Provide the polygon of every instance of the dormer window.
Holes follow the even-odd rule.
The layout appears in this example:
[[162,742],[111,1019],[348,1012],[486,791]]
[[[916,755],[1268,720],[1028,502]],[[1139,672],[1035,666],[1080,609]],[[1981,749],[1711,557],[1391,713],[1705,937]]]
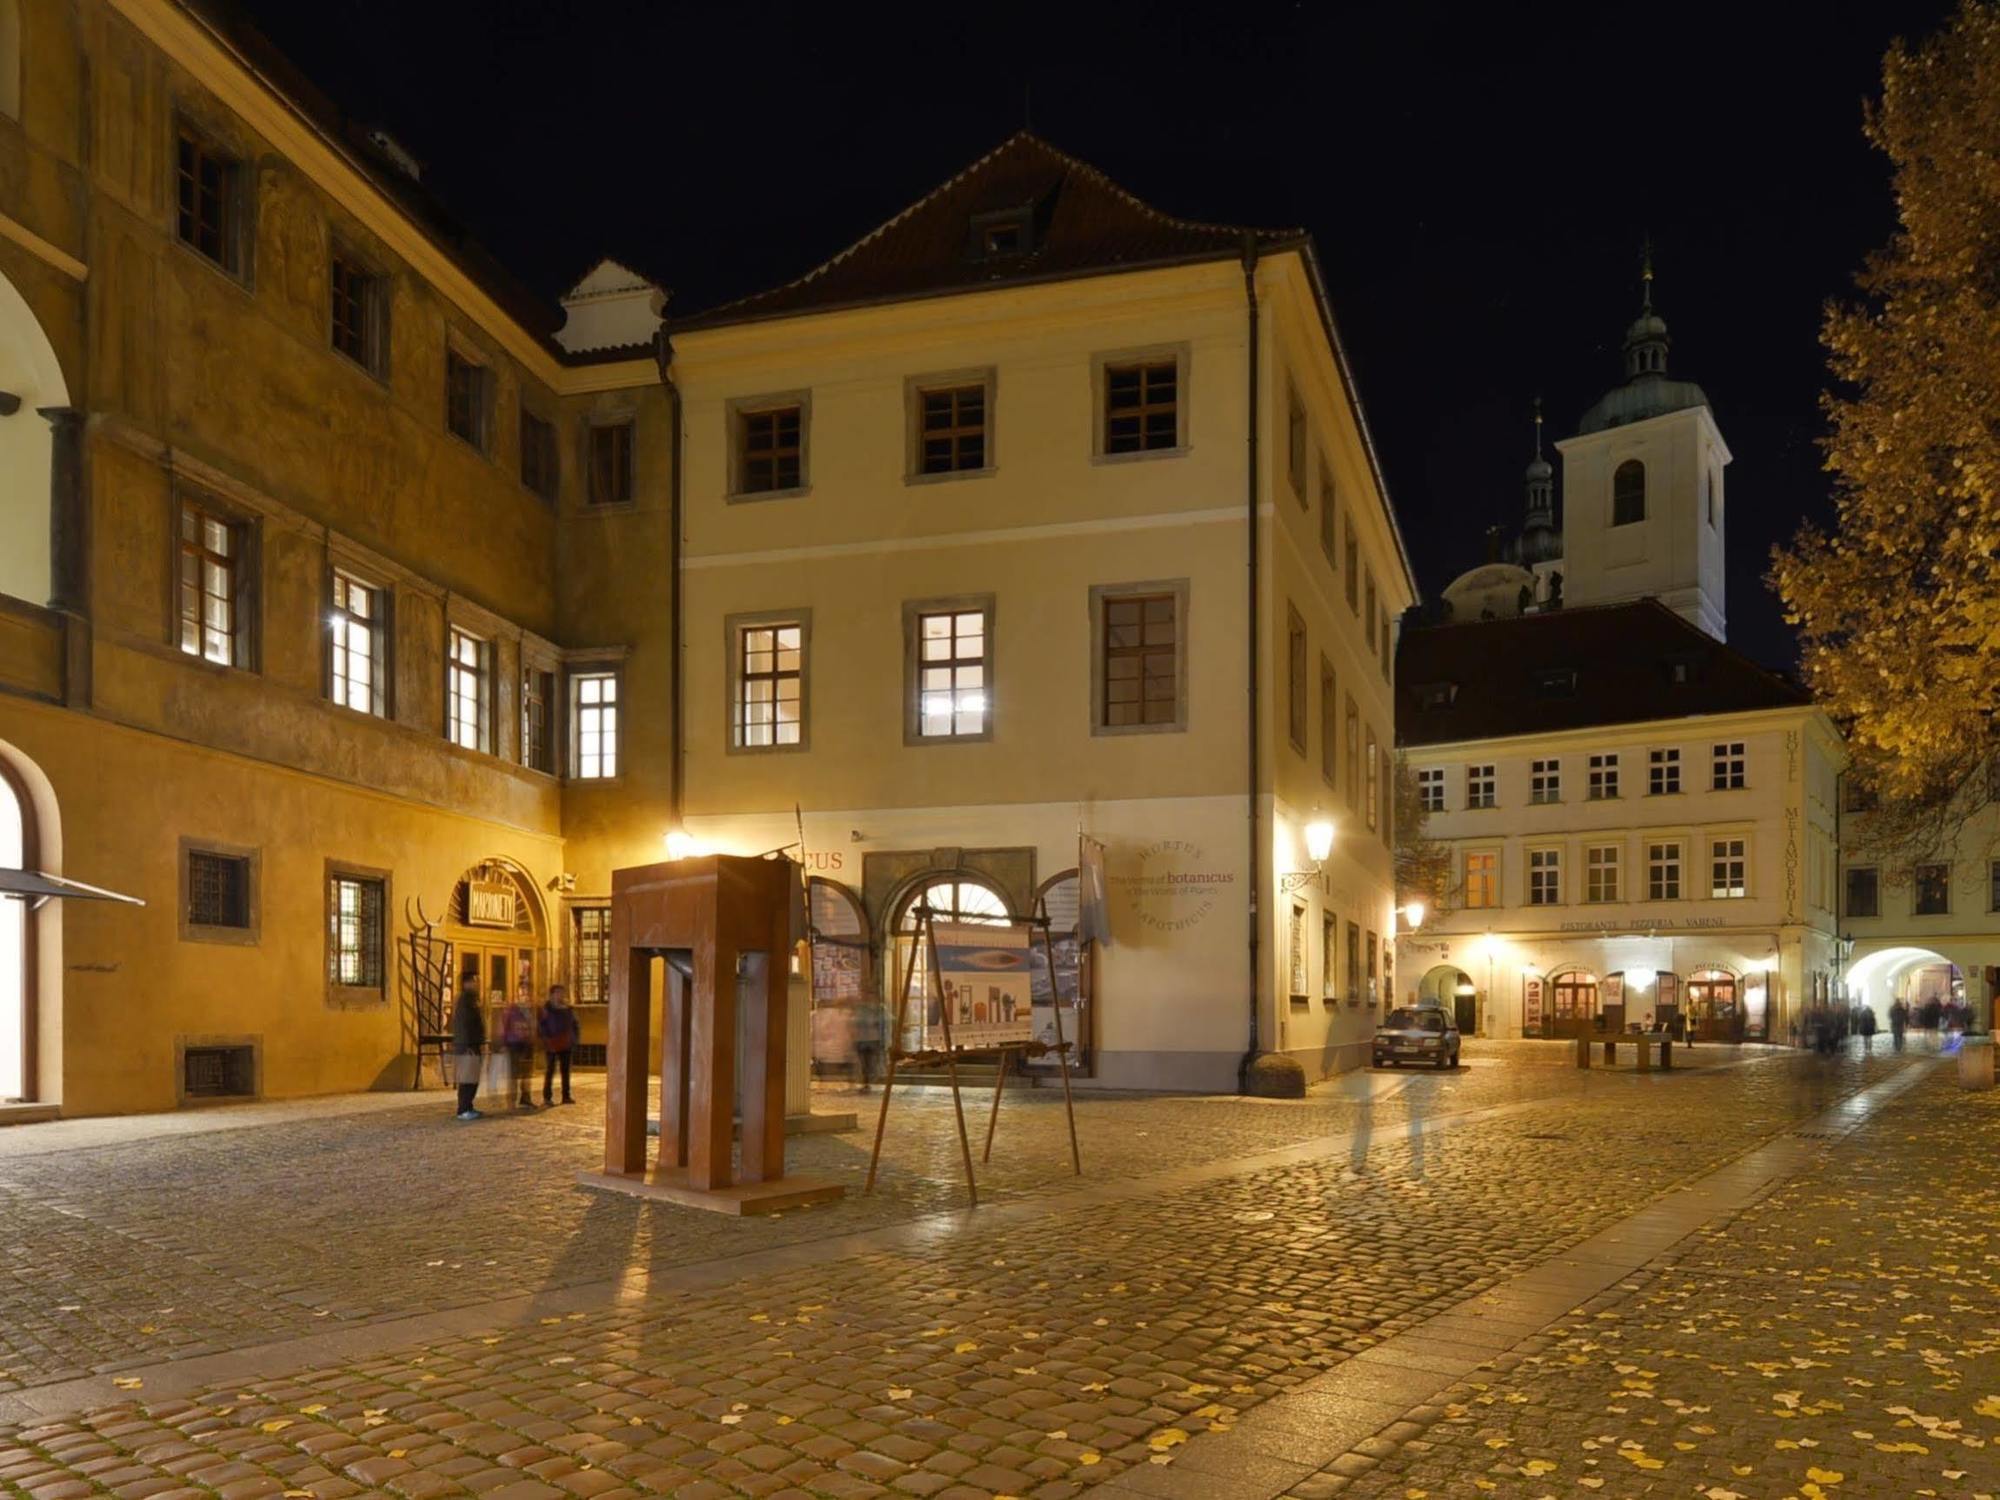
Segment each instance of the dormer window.
[[1031,207],[1024,207],[977,215],[973,217],[970,250],[974,260],[999,259],[1027,254],[1033,247],[1033,217]]
[[1545,698],[1566,698],[1574,696],[1577,684],[1577,671],[1572,668],[1552,668],[1539,671],[1536,678],[1538,693]]
[[1443,709],[1451,707],[1455,700],[1457,684],[1449,682],[1419,684],[1417,691],[1420,707],[1425,710]]

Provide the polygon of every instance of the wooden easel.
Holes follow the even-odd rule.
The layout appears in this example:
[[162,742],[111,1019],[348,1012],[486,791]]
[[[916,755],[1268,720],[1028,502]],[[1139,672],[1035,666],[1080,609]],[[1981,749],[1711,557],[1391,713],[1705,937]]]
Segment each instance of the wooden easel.
[[[952,1090],[955,1121],[971,1206],[977,1207],[977,1190],[956,1065],[960,1053],[951,1036],[951,1005],[946,1002],[934,928],[935,912],[925,904],[916,908],[931,961],[932,982],[939,997],[944,1043],[942,1054]],[[864,1193],[874,1188],[898,1060],[936,1061],[939,1055],[936,1051],[905,1053],[901,1045],[917,960],[917,946],[913,944],[901,987],[889,1046],[882,1098]],[[1054,1048],[1060,1064],[1073,1170],[1081,1175],[1070,1080],[1052,944],[1046,916],[1008,926],[1027,926],[1039,932],[1047,965],[1057,1041]],[[966,1054],[997,1052],[999,1068],[982,1159],[989,1162],[1000,1102],[1010,1062],[1017,1055],[1037,1055],[1048,1050],[1046,1044],[1031,1041],[965,1049]]]

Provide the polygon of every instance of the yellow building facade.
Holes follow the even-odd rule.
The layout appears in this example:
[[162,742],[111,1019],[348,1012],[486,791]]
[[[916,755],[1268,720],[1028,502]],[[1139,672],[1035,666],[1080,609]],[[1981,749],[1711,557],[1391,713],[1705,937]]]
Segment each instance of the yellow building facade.
[[[609,261],[550,309],[445,230],[395,143],[354,133],[256,38],[193,0],[0,0],[0,536],[0,863],[121,891],[146,903],[0,901],[0,1108],[79,1114],[411,1085],[447,994],[469,979],[493,1002],[564,979],[600,1039],[611,870],[658,859],[670,830],[737,852],[801,851],[868,996],[888,1000],[914,894],[1075,926],[1080,835],[1104,849],[1110,931],[1080,962],[1091,1074],[1108,1086],[1235,1088],[1249,1053],[1289,1053],[1312,1076],[1358,1060],[1389,977],[1390,628],[1414,593],[1306,237],[1189,225],[1156,212],[1032,137],[1019,137],[925,202],[926,280],[827,301],[840,276],[660,328],[663,293]],[[925,699],[919,666],[941,618],[956,686]],[[744,679],[749,640],[774,643],[753,695]],[[1335,827],[1324,866],[1305,858],[1303,828]],[[779,629],[794,629],[792,686],[776,663]]]

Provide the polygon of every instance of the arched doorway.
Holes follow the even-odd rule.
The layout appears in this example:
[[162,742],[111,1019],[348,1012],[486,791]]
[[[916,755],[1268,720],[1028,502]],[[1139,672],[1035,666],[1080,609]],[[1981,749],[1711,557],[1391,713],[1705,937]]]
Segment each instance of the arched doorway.
[[[30,1098],[28,1058],[35,1001],[36,961],[33,913],[25,897],[0,897],[0,1103]],[[0,759],[0,867],[26,870],[39,868],[32,807],[19,779],[5,761]]]
[[1549,980],[1549,1001],[1543,1035],[1558,1038],[1573,1038],[1595,1032],[1599,1010],[1599,979],[1592,971],[1573,968],[1555,973]]
[[1689,1033],[1694,1040],[1732,1043],[1743,1041],[1745,1034],[1745,1015],[1743,989],[1739,976],[1726,968],[1710,967],[1695,970],[1686,982],[1684,1006]]
[[918,909],[926,904],[937,921],[1006,923],[1013,915],[999,891],[979,877],[963,874],[932,874],[912,883],[894,906],[888,946],[891,959],[884,976],[892,1022],[906,981],[909,985],[910,1002],[901,1042],[906,1051],[942,1045],[942,1002],[936,990]]
[[456,989],[475,986],[489,1010],[503,1006],[524,983],[535,997],[554,976],[543,908],[532,878],[509,860],[489,859],[467,870],[453,888],[441,935],[452,943]]
[[49,602],[53,589],[50,518],[53,432],[42,412],[69,406],[66,384],[52,347],[25,299],[5,277],[0,275],[0,389],[14,402],[0,418],[0,592],[39,606]]
[[1436,965],[1424,975],[1418,986],[1419,1005],[1435,1006],[1451,1013],[1454,1023],[1463,1035],[1472,1035],[1477,1029],[1477,987],[1469,974],[1453,965]]

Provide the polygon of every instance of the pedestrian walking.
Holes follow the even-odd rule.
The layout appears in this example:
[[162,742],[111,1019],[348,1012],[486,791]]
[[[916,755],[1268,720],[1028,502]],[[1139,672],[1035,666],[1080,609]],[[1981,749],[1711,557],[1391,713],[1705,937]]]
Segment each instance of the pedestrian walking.
[[1865,1052],[1872,1052],[1872,1040],[1877,1030],[1877,1021],[1872,1007],[1865,1007],[1860,1012],[1858,1029],[1863,1041]]
[[542,1101],[545,1107],[554,1104],[553,1089],[558,1067],[561,1075],[561,1104],[573,1105],[571,1071],[573,1050],[580,1035],[577,1014],[567,1001],[565,988],[558,983],[550,987],[547,1000],[540,1010],[537,1027],[545,1058]]
[[455,1078],[457,1093],[457,1120],[466,1121],[480,1119],[482,1113],[473,1106],[479,1087],[482,1059],[486,1038],[486,1028],[476,984],[468,982],[461,987],[453,1009],[451,1021]]
[[1909,1007],[1905,1001],[1899,998],[1892,1003],[1889,1013],[1893,1050],[1899,1053],[1903,1051],[1905,1046],[1905,1035],[1909,1022]]
[[870,1092],[883,1046],[884,1018],[881,1006],[873,1000],[863,999],[853,1010],[853,1044],[861,1093]]
[[510,1077],[507,1092],[513,1099],[515,1108],[533,1110],[531,1093],[535,1024],[532,1013],[531,989],[523,981],[512,1001],[504,1008],[500,1020],[501,1041],[506,1050]]

